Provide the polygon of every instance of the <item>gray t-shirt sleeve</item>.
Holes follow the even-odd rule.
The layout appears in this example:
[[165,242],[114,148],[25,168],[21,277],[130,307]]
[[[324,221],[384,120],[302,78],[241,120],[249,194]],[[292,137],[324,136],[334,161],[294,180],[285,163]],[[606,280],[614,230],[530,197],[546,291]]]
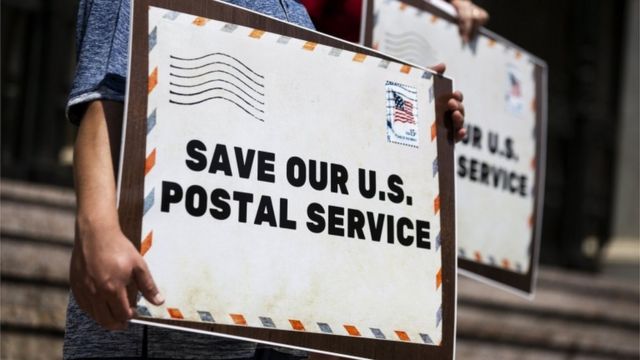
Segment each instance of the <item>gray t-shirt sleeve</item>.
[[[128,49],[130,18],[130,0],[81,0],[79,6],[76,34],[77,64],[75,75],[67,105],[67,116],[72,123],[78,124],[84,112],[86,103],[95,100],[110,100],[123,102],[125,91],[128,61]],[[304,6],[295,0],[229,0],[227,2],[286,21],[305,27],[313,29],[314,27]]]
[[76,34],[77,64],[76,71],[67,105],[67,116],[74,123],[78,123],[84,111],[84,104],[90,101],[100,99],[124,102],[128,55],[128,41],[130,14],[130,4],[128,0],[81,0],[79,6]]

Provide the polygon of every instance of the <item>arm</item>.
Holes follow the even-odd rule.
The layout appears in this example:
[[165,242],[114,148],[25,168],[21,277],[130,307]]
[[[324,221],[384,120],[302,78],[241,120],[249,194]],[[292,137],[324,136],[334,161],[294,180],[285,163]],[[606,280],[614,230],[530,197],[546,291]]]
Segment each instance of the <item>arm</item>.
[[71,288],[79,306],[103,327],[113,330],[126,328],[126,322],[134,315],[135,295],[138,290],[153,304],[160,305],[163,301],[142,257],[120,229],[116,205],[116,191],[115,174],[116,162],[119,146],[123,106],[119,102],[95,101],[89,104],[80,124],[75,146],[74,159],[74,175],[77,198],[76,238],[71,260],[70,273]]

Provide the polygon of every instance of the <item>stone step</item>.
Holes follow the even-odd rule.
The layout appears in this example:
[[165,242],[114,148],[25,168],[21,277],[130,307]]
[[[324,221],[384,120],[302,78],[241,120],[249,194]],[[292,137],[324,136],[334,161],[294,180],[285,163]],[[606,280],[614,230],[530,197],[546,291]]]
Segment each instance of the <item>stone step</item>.
[[31,333],[27,333],[20,331],[9,329],[3,329],[0,339],[0,358],[7,360],[53,360],[62,359],[63,340],[61,335],[59,336],[49,334]]
[[[625,359],[640,359],[639,285],[631,281],[544,267],[540,270],[536,295],[533,302],[461,276],[458,283],[458,332],[457,349],[458,359]],[[0,248],[0,270],[2,275],[0,313],[2,328],[2,359],[60,358],[68,295],[68,265],[73,242],[75,199],[72,190],[7,181],[3,180],[0,189]]]
[[38,284],[22,283],[3,280],[0,289],[2,293],[2,297],[0,303],[0,316],[3,326],[25,329],[34,329],[62,332],[64,328],[69,290],[65,288],[48,286]]
[[0,269],[3,279],[12,279],[38,283],[47,285],[68,286],[68,279],[69,263],[71,255],[71,246],[58,244],[34,242],[28,240],[3,237],[0,244]]
[[[478,309],[500,309],[511,312],[519,312],[525,314],[534,314],[540,317],[572,319],[576,322],[600,322],[616,327],[636,328],[640,327],[638,320],[638,310],[639,298],[636,285],[628,283],[622,288],[609,289],[612,284],[603,279],[597,282],[591,278],[581,279],[584,275],[580,274],[572,274],[576,277],[564,277],[560,279],[556,278],[557,270],[548,268],[542,268],[539,273],[539,283],[533,301],[523,298],[507,292],[498,290],[477,281],[460,276],[458,287],[459,294],[458,298],[461,307],[472,307]],[[548,279],[554,279],[551,287]],[[583,281],[576,282],[576,278]]]
[[2,183],[0,187],[0,199],[5,200],[11,200],[26,203],[33,203],[74,211],[76,203],[73,189],[37,184],[39,185],[6,179],[2,179]]
[[563,353],[593,354],[616,359],[639,357],[640,353],[638,349],[638,329],[615,327],[597,322],[578,322],[571,319],[563,318],[561,313],[558,317],[548,318],[515,311],[507,311],[500,309],[472,308],[463,306],[458,306],[458,336],[461,342],[467,339],[491,343],[502,343],[508,345],[519,345],[534,349],[546,350]]
[[16,201],[16,198],[11,200],[3,200],[0,209],[0,232],[3,237],[24,238],[33,241],[48,243],[54,243],[71,245],[73,243],[75,216],[73,210],[68,210],[57,208],[53,208],[37,203],[29,203]]

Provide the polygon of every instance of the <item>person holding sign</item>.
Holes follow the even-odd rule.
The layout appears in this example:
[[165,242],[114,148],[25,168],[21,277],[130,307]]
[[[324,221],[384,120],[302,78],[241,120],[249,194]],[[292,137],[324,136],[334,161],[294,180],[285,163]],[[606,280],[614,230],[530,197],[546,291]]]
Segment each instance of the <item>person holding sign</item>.
[[[163,300],[141,255],[121,231],[116,205],[116,173],[121,134],[124,92],[127,70],[127,57],[130,17],[130,5],[128,1],[117,2],[93,0],[84,0],[80,2],[78,22],[78,66],[68,106],[68,115],[71,121],[79,125],[75,148],[74,170],[77,198],[76,238],[70,268],[70,278],[72,293],[69,303],[64,351],[64,359],[95,358],[141,358],[246,359],[256,358],[256,344],[136,325],[127,326],[135,311],[135,295],[139,292],[151,303],[159,305]],[[306,27],[314,28],[305,10],[297,1],[286,0],[254,2],[238,0],[230,2]],[[454,92],[448,100],[456,140],[464,137],[462,95]],[[274,353],[269,358],[291,359],[297,356]],[[438,65],[433,69],[443,73],[445,65]]]

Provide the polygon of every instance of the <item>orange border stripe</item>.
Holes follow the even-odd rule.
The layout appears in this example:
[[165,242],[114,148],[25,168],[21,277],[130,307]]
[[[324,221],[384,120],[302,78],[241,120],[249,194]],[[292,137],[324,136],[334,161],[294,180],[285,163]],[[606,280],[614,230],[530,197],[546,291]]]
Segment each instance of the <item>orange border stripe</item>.
[[497,42],[495,39],[489,38],[488,41],[488,47],[490,47],[490,48],[495,46]]
[[434,200],[434,213],[437,214],[440,209],[440,198],[439,193]]
[[480,252],[479,251],[475,251],[474,254],[474,258],[475,256],[476,261],[481,262],[482,260],[482,256]]
[[361,336],[360,332],[358,330],[355,326],[351,325],[344,325],[344,327],[350,336]]
[[157,76],[158,78],[158,68],[156,67],[149,76],[148,81],[148,93],[151,93],[156,86],[158,81]]
[[142,242],[141,244],[140,251],[141,255],[143,256],[148,252],[152,245],[153,237],[153,231],[150,231],[149,233]]
[[502,261],[502,265],[504,268],[509,269],[510,267],[510,263],[508,259],[503,259]]
[[184,319],[184,317],[179,309],[175,308],[167,308],[167,310],[171,318],[178,319]]
[[536,159],[537,158],[533,157],[530,164],[532,170],[535,170],[536,168]]
[[434,121],[431,126],[431,141],[435,140],[437,133],[436,122]]
[[298,320],[296,320],[290,319],[289,321],[293,329],[299,331],[306,331],[306,330],[302,322]]
[[522,56],[522,54],[518,49],[515,53],[515,57],[518,61]]
[[399,339],[403,341],[411,341],[409,336],[408,335],[405,331],[401,331],[397,330],[395,332]]
[[432,23],[436,23],[439,19],[439,17],[435,15],[432,15],[430,20]]
[[230,316],[235,325],[241,325],[246,326],[247,324],[246,320],[244,316],[240,314],[230,314]]
[[442,268],[440,268],[437,273],[436,276],[436,290],[438,290],[442,284]]
[[303,49],[309,51],[314,51],[317,45],[317,43],[309,41],[308,41],[303,45]]
[[201,17],[196,17],[192,23],[197,26],[204,26],[209,20],[205,18]]
[[254,29],[249,35],[249,37],[256,38],[254,39],[259,39],[264,35],[265,31],[257,29]]
[[147,157],[145,161],[145,173],[144,171],[145,176],[149,173],[154,166],[156,161],[156,149],[154,148],[152,152]]
[[400,70],[402,73],[409,74],[411,70],[411,66],[407,65],[403,65]]
[[360,53],[356,53],[353,58],[352,60],[355,62],[358,62],[363,63],[367,56],[364,54]]

